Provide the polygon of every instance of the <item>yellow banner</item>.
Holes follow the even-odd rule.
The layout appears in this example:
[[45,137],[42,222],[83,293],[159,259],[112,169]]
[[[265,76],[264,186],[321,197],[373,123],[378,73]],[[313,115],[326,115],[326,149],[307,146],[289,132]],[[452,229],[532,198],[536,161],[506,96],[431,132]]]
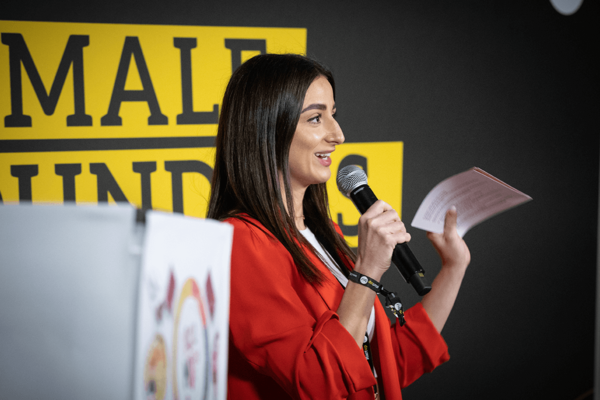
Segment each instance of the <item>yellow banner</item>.
[[[306,53],[306,29],[288,28],[204,27],[0,21],[0,114],[4,117],[0,129],[0,202],[61,203],[65,201],[88,203],[126,201],[136,206],[184,213],[191,216],[204,217],[210,190],[210,179],[214,162],[214,137],[223,93],[233,70],[247,59],[259,53]],[[386,143],[353,143],[341,145],[332,156],[332,178],[328,185],[332,217],[342,228],[352,246],[357,246],[356,227],[359,216],[351,201],[341,196],[334,183],[340,165],[359,164],[368,172],[369,183],[378,197],[389,203],[400,212],[401,202],[403,146],[401,142]]]
[[0,139],[46,139],[207,136],[215,136],[219,107],[225,88],[233,69],[248,58],[260,53],[306,53],[306,29],[286,28],[207,27],[0,21],[2,40],[0,51],[0,114],[5,117]]

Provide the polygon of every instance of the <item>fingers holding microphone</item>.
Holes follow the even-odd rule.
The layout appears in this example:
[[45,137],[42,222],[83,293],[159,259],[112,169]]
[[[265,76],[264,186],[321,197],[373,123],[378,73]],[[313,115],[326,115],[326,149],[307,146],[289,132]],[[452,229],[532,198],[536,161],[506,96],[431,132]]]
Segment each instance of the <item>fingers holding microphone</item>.
[[[383,266],[388,269],[392,259],[406,282],[410,282],[420,296],[430,292],[431,287],[423,281],[424,270],[410,250],[406,242],[410,240],[410,236],[402,224],[397,231],[393,228],[387,232],[392,236],[397,236],[384,246],[385,253],[375,254],[374,257],[385,255],[385,262],[378,261],[377,265]],[[367,214],[369,210],[379,200],[368,185],[366,173],[360,167],[353,165],[347,165],[338,172],[337,181],[338,189],[352,201],[361,214]],[[359,252],[355,266],[357,271],[362,267],[362,258],[369,259],[370,255],[370,250],[366,236],[370,236],[363,233],[363,240],[360,236],[361,226],[364,233],[367,229],[365,221],[369,221],[368,217],[359,222]],[[374,218],[383,212],[391,211],[391,207],[384,203],[380,203],[378,211],[372,210],[376,215],[370,215]],[[400,221],[396,212],[392,219],[395,222]]]
[[[381,200],[377,200],[359,219],[358,231],[359,243],[357,265],[360,259],[361,269],[375,269],[370,273],[381,275],[388,269],[391,263],[392,254],[396,245],[402,243],[410,241],[411,237],[397,213],[390,205]],[[364,274],[369,275],[365,271]]]

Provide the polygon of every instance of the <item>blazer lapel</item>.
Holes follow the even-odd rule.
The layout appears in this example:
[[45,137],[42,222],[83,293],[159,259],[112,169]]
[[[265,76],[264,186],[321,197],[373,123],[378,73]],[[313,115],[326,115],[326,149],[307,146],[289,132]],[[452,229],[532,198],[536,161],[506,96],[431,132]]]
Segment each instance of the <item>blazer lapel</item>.
[[315,288],[325,303],[330,310],[337,311],[339,305],[344,293],[344,288],[327,267],[316,255],[310,253],[309,256],[314,265],[322,272],[326,279],[322,283],[322,285],[314,285]]

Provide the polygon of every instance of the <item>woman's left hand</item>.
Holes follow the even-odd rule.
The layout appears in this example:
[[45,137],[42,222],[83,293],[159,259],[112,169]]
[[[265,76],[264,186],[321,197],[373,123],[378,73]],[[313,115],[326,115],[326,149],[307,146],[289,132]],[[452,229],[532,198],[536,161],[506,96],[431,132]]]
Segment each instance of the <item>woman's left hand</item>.
[[468,265],[471,259],[470,252],[465,242],[458,234],[456,229],[457,221],[457,213],[454,207],[447,211],[445,219],[444,229],[443,233],[436,233],[428,232],[427,235],[442,260],[442,268],[432,283],[432,290],[422,298],[422,303],[436,329],[441,332],[453,307],[465,273]]
[[458,234],[456,229],[457,223],[457,210],[453,207],[446,212],[443,234],[438,233],[428,232],[427,236],[438,253],[442,261],[442,268],[455,268],[465,270],[470,262],[471,258],[469,249],[465,242]]

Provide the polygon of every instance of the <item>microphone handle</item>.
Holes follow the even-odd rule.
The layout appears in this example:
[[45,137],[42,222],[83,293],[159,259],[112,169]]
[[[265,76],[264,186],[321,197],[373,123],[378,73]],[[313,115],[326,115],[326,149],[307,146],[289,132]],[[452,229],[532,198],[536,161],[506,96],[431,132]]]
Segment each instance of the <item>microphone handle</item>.
[[[426,294],[431,290],[431,286],[424,282],[424,270],[406,243],[396,244],[392,257],[392,261],[401,274],[405,281],[410,283],[419,295],[422,296]],[[370,207],[374,203],[378,200],[376,196],[368,185],[362,185],[352,191],[350,194],[351,199],[361,214],[364,214]]]

